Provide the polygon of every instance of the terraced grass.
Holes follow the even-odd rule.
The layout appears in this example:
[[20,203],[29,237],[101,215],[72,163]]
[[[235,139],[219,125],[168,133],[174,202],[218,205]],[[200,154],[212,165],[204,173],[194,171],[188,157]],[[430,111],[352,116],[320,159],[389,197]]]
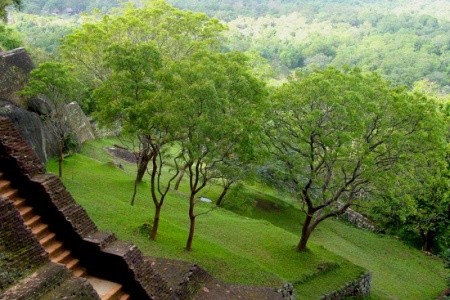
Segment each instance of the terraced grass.
[[[182,186],[179,192],[172,192],[163,207],[158,238],[157,242],[149,241],[145,232],[138,229],[145,223],[151,223],[153,209],[149,195],[149,187],[145,182],[140,185],[135,207],[130,205],[135,166],[122,162],[124,170],[115,167],[110,156],[102,149],[106,146],[111,146],[115,140],[100,140],[86,145],[82,153],[66,158],[64,165],[64,182],[78,203],[82,205],[101,229],[115,232],[119,238],[135,243],[147,255],[187,260],[199,264],[224,281],[233,283],[278,286],[285,282],[299,282],[296,286],[300,299],[314,299],[341,286],[346,282],[355,278],[368,269],[374,273],[374,299],[431,299],[445,288],[445,272],[440,261],[427,257],[395,240],[356,229],[336,221],[325,222],[313,235],[309,253],[298,253],[295,249],[300,229],[301,214],[296,206],[281,200],[275,192],[263,186],[246,189],[246,198],[237,205],[230,199],[225,203],[236,212],[220,208],[198,218],[192,253],[184,250],[188,227],[186,188]],[[211,185],[204,191],[204,195],[214,198],[220,193],[220,188]],[[196,212],[209,211],[214,205],[198,202]],[[272,202],[274,209],[254,205],[256,199]],[[56,162],[49,162],[48,170],[56,170]],[[318,267],[326,265],[332,267],[318,273]]]

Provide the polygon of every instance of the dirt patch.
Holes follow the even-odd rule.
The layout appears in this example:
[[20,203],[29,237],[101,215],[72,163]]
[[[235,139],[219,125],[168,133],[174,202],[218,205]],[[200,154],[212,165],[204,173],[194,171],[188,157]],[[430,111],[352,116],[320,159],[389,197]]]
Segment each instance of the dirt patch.
[[137,163],[136,154],[129,150],[124,148],[116,147],[109,147],[105,149],[107,150],[106,151],[113,156],[121,159],[131,163]]
[[268,211],[280,211],[282,208],[280,206],[273,202],[262,199],[256,199],[256,207],[263,210]]

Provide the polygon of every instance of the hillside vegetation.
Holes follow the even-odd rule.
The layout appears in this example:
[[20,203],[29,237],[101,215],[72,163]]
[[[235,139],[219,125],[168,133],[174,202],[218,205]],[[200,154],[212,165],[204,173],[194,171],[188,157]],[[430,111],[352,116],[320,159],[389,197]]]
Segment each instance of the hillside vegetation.
[[[360,67],[364,70],[378,71],[395,83],[407,85],[411,87],[423,80],[431,83],[428,90],[446,95],[450,93],[450,18],[448,13],[450,6],[448,1],[436,0],[406,1],[402,0],[390,1],[257,1],[253,0],[239,1],[183,1],[171,0],[172,4],[180,8],[204,12],[225,22],[230,28],[226,48],[259,53],[271,64],[276,72],[265,74],[281,80],[292,70],[298,68],[307,69],[331,65],[341,67],[345,65]],[[97,1],[58,1],[35,0],[24,2],[22,11],[27,14],[12,14],[11,23],[21,34],[24,43],[45,53],[54,54],[60,38],[75,28],[83,20],[77,15],[84,11],[91,11],[96,7],[105,13],[120,4],[114,1],[103,2]],[[59,17],[50,16],[51,12]]]
[[[261,185],[245,187],[246,193],[228,197],[226,207],[236,212],[220,208],[198,218],[197,236],[193,252],[186,252],[183,248],[188,226],[186,194],[188,190],[185,181],[179,192],[172,191],[161,217],[160,233],[156,241],[149,241],[145,230],[140,229],[144,223],[151,223],[153,206],[150,199],[148,183],[144,182],[140,187],[135,206],[130,206],[129,201],[132,193],[135,165],[120,161],[125,170],[118,169],[112,162],[118,159],[109,156],[103,148],[113,145],[114,140],[103,140],[87,144],[82,153],[68,157],[63,164],[66,174],[63,180],[77,202],[82,205],[101,229],[114,232],[121,238],[137,244],[148,256],[173,258],[196,262],[224,281],[242,284],[278,286],[285,282],[298,282],[295,286],[299,299],[315,299],[326,292],[337,288],[368,269],[373,273],[373,288],[372,299],[432,299],[444,289],[446,273],[440,260],[426,256],[419,251],[405,245],[393,238],[364,231],[331,219],[313,234],[310,251],[303,253],[293,251],[298,238],[300,225],[298,218],[302,213],[292,201]],[[210,186],[204,195],[213,199],[220,193],[219,186]],[[256,199],[271,203],[272,210],[255,205]],[[214,205],[200,202],[200,210],[207,211]],[[57,171],[57,163],[53,161],[48,164],[49,171]],[[323,272],[317,272],[318,266],[326,266]]]

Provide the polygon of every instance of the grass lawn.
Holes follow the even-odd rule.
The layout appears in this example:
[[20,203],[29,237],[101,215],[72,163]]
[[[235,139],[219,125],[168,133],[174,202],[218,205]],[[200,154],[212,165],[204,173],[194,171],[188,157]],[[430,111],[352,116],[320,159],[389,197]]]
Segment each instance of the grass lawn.
[[[135,166],[122,162],[124,171],[111,164],[112,159],[102,148],[113,145],[116,140],[101,140],[86,144],[81,154],[76,154],[66,158],[63,168],[63,181],[78,203],[84,207],[100,229],[113,232],[121,239],[129,241],[139,246],[145,255],[180,259],[197,263],[222,280],[233,283],[278,286],[285,282],[297,282],[296,287],[299,299],[315,299],[357,277],[368,269],[373,271],[374,278],[373,289],[373,299],[431,299],[445,288],[445,272],[440,261],[425,256],[420,252],[405,246],[394,239],[380,236],[356,229],[336,221],[326,222],[315,231],[307,253],[295,252],[300,227],[299,212],[296,207],[278,199],[272,190],[262,187],[247,190],[248,199],[262,199],[273,202],[279,208],[272,210],[243,205],[244,210],[238,210],[242,203],[233,206],[230,198],[226,202],[230,210],[219,208],[197,218],[196,230],[192,253],[184,250],[188,228],[188,205],[185,187],[181,187],[180,192],[172,192],[163,207],[157,242],[149,241],[146,234],[138,229],[145,223],[151,223],[153,211],[148,184],[140,184],[135,206],[130,206]],[[196,212],[209,211],[215,205],[199,202],[196,206]],[[203,195],[214,197],[220,192],[219,188],[212,186],[206,188]],[[48,165],[48,171],[57,171],[57,164],[52,160]],[[327,266],[321,271],[317,271],[320,266]]]
[[[314,244],[322,246],[328,250],[341,256],[354,263],[371,271],[373,276],[372,299],[435,299],[437,295],[446,288],[446,277],[450,275],[448,271],[443,268],[443,262],[438,258],[426,256],[423,252],[406,245],[395,238],[387,235],[375,234],[365,230],[358,229],[353,226],[334,219],[328,219],[318,226],[311,236],[311,240]],[[241,199],[240,208],[247,207],[247,209],[238,209],[235,205],[225,202],[225,206],[244,216],[268,221],[277,226],[295,234],[299,234],[301,228],[299,223],[302,218],[302,213],[292,200],[280,201],[281,196],[268,195],[266,190],[261,194],[261,187],[253,187],[248,189],[248,196],[243,196],[246,200]],[[262,207],[254,204],[255,194],[257,199],[262,199],[272,204]],[[269,205],[273,209],[267,210]]]

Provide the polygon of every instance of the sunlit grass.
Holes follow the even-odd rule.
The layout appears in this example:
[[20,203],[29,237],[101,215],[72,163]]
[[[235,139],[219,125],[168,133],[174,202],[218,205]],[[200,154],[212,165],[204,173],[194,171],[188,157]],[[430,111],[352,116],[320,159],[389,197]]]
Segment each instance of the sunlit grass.
[[[138,245],[145,254],[150,256],[180,259],[197,263],[222,280],[233,283],[278,286],[286,282],[300,282],[295,286],[300,299],[314,299],[341,286],[369,269],[374,273],[373,299],[395,298],[402,299],[426,299],[436,296],[445,286],[445,272],[440,261],[425,256],[419,251],[405,246],[397,240],[362,231],[336,221],[326,222],[313,233],[309,252],[301,253],[294,250],[298,242],[302,215],[293,199],[282,196],[287,202],[280,200],[277,192],[257,183],[248,187],[236,199],[226,199],[225,206],[236,212],[220,208],[198,217],[192,253],[184,250],[188,228],[188,216],[187,187],[182,185],[179,191],[172,191],[163,207],[157,242],[151,240],[138,229],[145,223],[151,224],[153,209],[147,182],[140,184],[135,206],[129,204],[132,193],[135,165],[121,162],[125,169],[120,169],[110,162],[117,159],[112,157],[103,149],[118,141],[112,140],[101,140],[85,145],[83,153],[70,156],[64,162],[64,183],[77,201],[84,207],[100,229],[113,232],[120,238]],[[266,210],[254,207],[255,199],[274,202],[276,209]],[[202,194],[214,200],[220,193],[220,187],[212,185],[207,187]],[[213,208],[214,204],[199,202],[196,206],[197,212],[205,212]],[[317,267],[324,264],[338,267],[317,274]],[[48,167],[49,171],[56,170],[56,162],[49,162]]]

